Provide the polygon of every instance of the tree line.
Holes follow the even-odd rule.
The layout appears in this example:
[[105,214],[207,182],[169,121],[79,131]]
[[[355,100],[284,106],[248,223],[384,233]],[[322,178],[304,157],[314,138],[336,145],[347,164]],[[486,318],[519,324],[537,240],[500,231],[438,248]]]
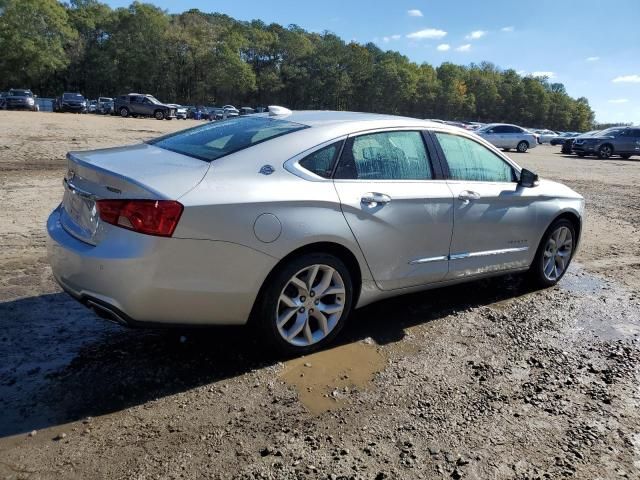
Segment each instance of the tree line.
[[258,20],[243,22],[222,14],[191,10],[178,14],[170,14],[150,4],[135,2],[128,7],[114,9],[95,0],[72,0],[67,4],[52,0],[0,0],[0,90],[27,86],[42,96],[55,96],[64,91],[78,91],[90,98],[134,92],[152,93],[162,100],[186,104],[283,105],[293,109],[335,109],[396,114],[424,118],[505,122],[563,130],[588,130],[594,123],[594,114],[586,98],[571,98],[561,83],[552,83],[547,79],[520,75],[511,69],[503,70],[488,62],[464,66],[447,63],[435,67],[427,63],[417,64],[398,52],[382,50],[372,43],[346,42],[334,34],[309,32],[295,25],[266,24]]

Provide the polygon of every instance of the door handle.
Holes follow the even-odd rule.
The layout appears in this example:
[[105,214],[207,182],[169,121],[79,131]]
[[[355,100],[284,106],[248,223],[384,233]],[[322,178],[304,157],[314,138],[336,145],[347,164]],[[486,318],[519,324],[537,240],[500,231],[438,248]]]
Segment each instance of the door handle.
[[465,204],[469,203],[470,200],[478,200],[482,197],[481,196],[480,194],[474,191],[466,190],[463,191],[458,194],[458,199],[462,201],[464,205]]
[[366,193],[361,197],[361,203],[366,205],[370,207],[375,207],[379,205],[383,205],[391,202],[391,197],[385,194],[374,192]]

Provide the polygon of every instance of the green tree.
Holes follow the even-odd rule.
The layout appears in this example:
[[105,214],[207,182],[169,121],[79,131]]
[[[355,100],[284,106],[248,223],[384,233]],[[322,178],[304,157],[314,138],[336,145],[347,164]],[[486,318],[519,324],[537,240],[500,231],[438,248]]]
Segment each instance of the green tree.
[[67,11],[64,6],[54,0],[4,0],[0,17],[0,83],[0,87],[42,85],[51,74],[66,67],[69,63],[69,56],[65,48],[77,37],[77,33],[70,25]]

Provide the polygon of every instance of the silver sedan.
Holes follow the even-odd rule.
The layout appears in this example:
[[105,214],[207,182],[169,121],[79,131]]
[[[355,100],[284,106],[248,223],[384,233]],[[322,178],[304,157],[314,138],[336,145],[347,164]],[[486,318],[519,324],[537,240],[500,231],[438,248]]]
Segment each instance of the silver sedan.
[[253,324],[274,347],[289,353],[306,353],[334,340],[353,310],[387,297],[491,276],[526,271],[538,285],[552,286],[562,278],[577,248],[582,226],[584,198],[564,185],[540,179],[478,136],[443,124],[402,117],[343,112],[290,111],[281,107],[270,107],[270,113],[229,119],[192,128],[133,146],[69,153],[63,200],[47,219],[49,259],[56,279],[68,293],[107,318],[126,325],[141,326],[176,324]]

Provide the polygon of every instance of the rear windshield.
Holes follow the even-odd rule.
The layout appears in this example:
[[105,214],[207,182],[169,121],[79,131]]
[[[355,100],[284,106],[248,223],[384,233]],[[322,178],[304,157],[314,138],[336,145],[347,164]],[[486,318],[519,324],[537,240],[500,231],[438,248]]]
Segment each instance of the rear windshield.
[[265,117],[238,117],[208,124],[161,137],[148,142],[155,146],[210,162],[219,158],[274,138],[309,127],[297,123]]
[[64,93],[63,96],[64,99],[76,99],[81,100],[85,98],[80,94],[76,93],[75,93]]
[[10,95],[15,96],[19,96],[32,97],[32,93],[30,91],[20,90],[11,90],[9,93]]

